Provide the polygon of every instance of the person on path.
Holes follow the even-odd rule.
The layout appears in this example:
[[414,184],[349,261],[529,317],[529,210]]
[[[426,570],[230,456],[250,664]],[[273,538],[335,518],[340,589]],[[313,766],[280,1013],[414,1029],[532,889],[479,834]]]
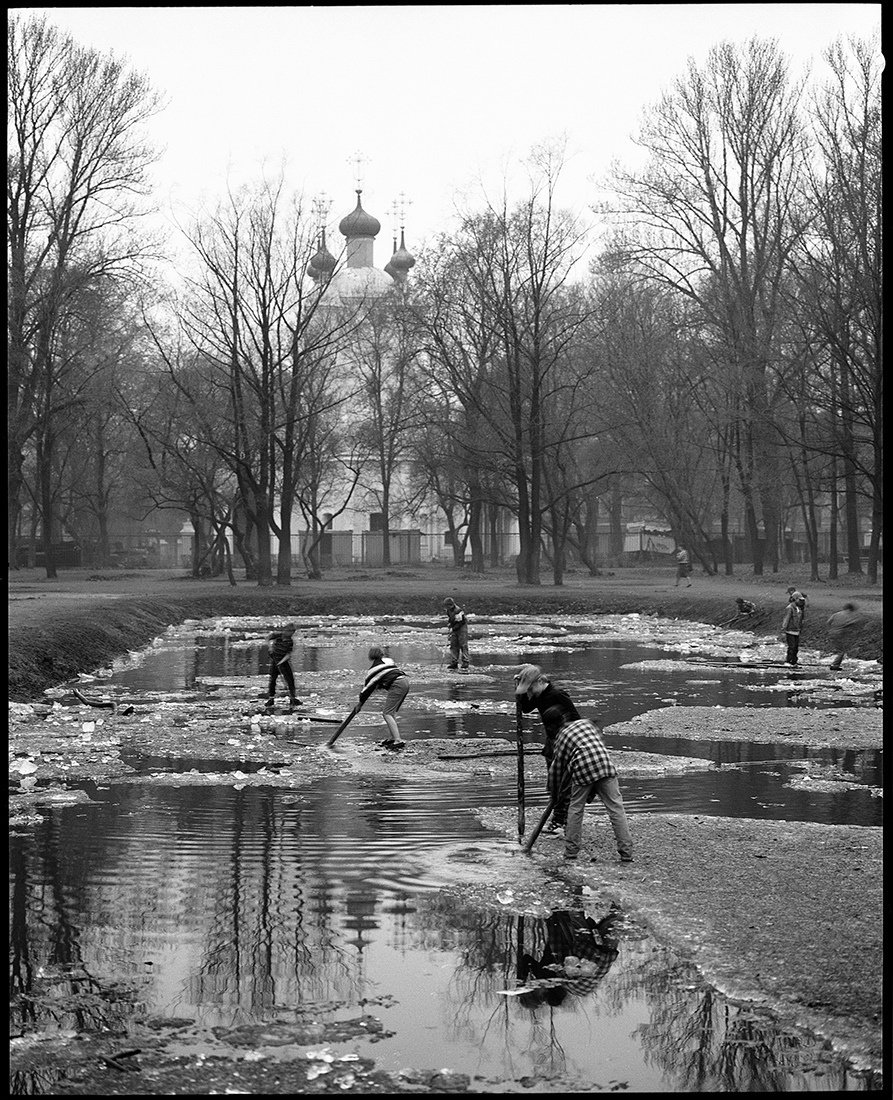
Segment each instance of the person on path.
[[684,578],[686,581],[686,586],[691,586],[690,576],[692,572],[692,567],[689,554],[685,547],[680,546],[676,554],[676,560],[677,564],[676,573],[675,587],[679,585],[679,581]]
[[382,715],[390,736],[379,744],[386,749],[397,751],[405,748],[405,741],[401,738],[397,722],[397,714],[410,689],[410,680],[391,658],[385,655],[383,649],[376,645],[367,650],[371,665],[365,676],[364,684],[359,697],[360,706],[364,705],[374,691],[381,690],[386,692]]
[[289,704],[291,708],[302,706],[302,701],[296,697],[296,688],[293,670],[290,661],[290,657],[293,650],[293,636],[297,628],[295,624],[289,624],[272,632],[268,639],[268,650],[270,657],[270,663],[266,702],[265,707],[270,710],[274,707],[277,678],[281,675],[289,693]]
[[796,667],[798,663],[798,655],[800,635],[803,619],[803,606],[792,594],[784,614],[781,631],[787,644],[786,664]]
[[548,708],[545,717],[551,724],[561,722],[549,771],[549,788],[553,799],[569,798],[564,857],[564,861],[576,861],[581,849],[583,816],[586,804],[599,796],[609,816],[621,862],[633,862],[633,844],[615,768],[597,726],[586,719],[568,720],[561,708]]
[[848,651],[852,646],[863,623],[863,617],[858,613],[856,604],[847,601],[840,611],[834,613],[826,620],[830,635],[836,651],[836,655],[830,666],[831,670],[839,670]]
[[[526,664],[514,675],[516,699],[523,713],[531,713],[534,709],[538,710],[545,732],[544,756],[548,773],[554,754],[554,742],[561,724],[556,722],[546,723],[545,714],[551,708],[557,708],[571,720],[577,720],[582,717],[567,694],[556,687],[545,675],[539,665]],[[546,828],[546,832],[556,832],[566,827],[568,804],[567,799],[555,805],[551,819]]]
[[468,634],[467,616],[463,609],[457,605],[452,598],[447,597],[443,603],[448,619],[448,638],[451,655],[451,662],[447,667],[453,671],[461,666],[464,670],[469,667]]

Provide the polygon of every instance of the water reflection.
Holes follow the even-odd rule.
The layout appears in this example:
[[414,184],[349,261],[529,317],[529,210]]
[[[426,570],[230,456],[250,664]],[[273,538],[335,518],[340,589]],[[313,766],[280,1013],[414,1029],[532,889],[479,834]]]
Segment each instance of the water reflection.
[[[106,793],[104,802],[51,811],[42,825],[13,838],[11,862],[13,1025],[41,1029],[123,1027],[132,1013],[187,1018],[215,1028],[307,1017],[326,1021],[371,1000],[393,1036],[375,1045],[374,1056],[386,1068],[450,1066],[454,1071],[503,1078],[559,1076],[605,1085],[613,1079],[638,1090],[739,1091],[812,1087],[816,1060],[828,1056],[823,1044],[774,1030],[767,1019],[755,1021],[699,985],[687,968],[671,968],[651,944],[622,928],[620,911],[587,914],[579,894],[559,911],[535,916],[483,910],[419,874],[412,854],[450,842],[479,843],[489,835],[450,805],[418,814],[419,794],[394,783],[332,779],[300,793],[266,789],[120,787]],[[836,1088],[857,1088],[840,1062],[828,1061],[824,1081]],[[564,990],[564,994],[523,999],[505,995],[521,983],[533,989]]]
[[[510,691],[512,668],[521,663],[541,663],[571,694],[587,715],[600,717],[604,724],[616,724],[659,706],[807,706],[799,687],[804,679],[828,678],[827,669],[750,668],[730,654],[707,658],[684,649],[698,625],[665,620],[645,631],[635,616],[566,617],[546,629],[521,615],[479,620],[471,673],[483,671],[489,678],[472,677],[465,681],[443,673],[442,629],[421,618],[417,622],[330,619],[304,622],[296,636],[292,662],[297,678],[306,688],[326,691],[334,680],[354,679],[367,663],[366,653],[370,642],[384,642],[397,662],[410,668],[415,688],[404,709],[408,715],[422,708],[419,695],[445,702],[466,703],[470,700],[506,703],[503,714],[466,712],[458,719],[451,717],[449,725],[471,735],[511,735],[515,723]],[[221,696],[257,697],[263,694],[268,662],[265,642],[270,623],[258,621],[250,628],[190,623],[169,631],[139,658],[137,666],[117,672],[107,686],[142,691],[169,691],[225,681]],[[705,626],[713,645],[734,647],[736,635]],[[442,714],[428,712],[426,723],[437,737],[448,723]],[[688,667],[653,668],[647,662],[685,661]],[[792,684],[788,694],[768,689],[781,681]],[[608,631],[627,633],[628,637],[605,636]],[[661,634],[661,646],[655,645],[655,634]],[[840,697],[833,705],[848,705]]]

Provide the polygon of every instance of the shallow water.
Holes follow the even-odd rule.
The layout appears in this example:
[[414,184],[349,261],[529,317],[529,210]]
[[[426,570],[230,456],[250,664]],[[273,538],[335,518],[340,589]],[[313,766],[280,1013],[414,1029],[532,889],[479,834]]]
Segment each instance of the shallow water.
[[[312,1009],[314,1020],[349,1019],[367,1002],[392,1035],[368,1049],[382,1067],[397,1071],[407,1066],[451,1069],[488,1079],[567,1078],[598,1088],[622,1081],[635,1091],[787,1091],[830,1087],[863,1089],[868,1078],[850,1070],[820,1040],[775,1028],[769,1017],[726,1002],[686,966],[668,958],[617,913],[616,948],[601,976],[560,986],[557,993],[513,996],[508,992],[529,985],[531,962],[552,962],[546,949],[552,927],[545,904],[533,914],[482,911],[437,890],[443,883],[421,858],[455,841],[469,861],[493,844],[505,845],[452,805],[462,783],[445,783],[439,798],[425,801],[411,781],[336,778],[297,793],[266,789],[125,787],[97,793],[98,803],[53,811],[41,827],[13,840],[13,956],[58,967],[81,966],[96,978],[136,985],[143,1008],[150,1015],[188,1019],[208,1028],[297,1019]],[[574,928],[584,923],[581,889],[555,881],[549,893],[565,896]]]
[[[878,1088],[876,1077],[855,1072],[813,1036],[778,1029],[767,1015],[730,1003],[618,914],[617,954],[597,980],[563,986],[551,995],[511,995],[546,956],[555,896],[579,924],[585,897],[557,876],[544,900],[523,915],[478,908],[441,887],[453,879],[438,872],[450,844],[470,863],[506,840],[483,829],[466,809],[513,803],[514,783],[444,775],[435,785],[411,776],[326,778],[298,791],[271,787],[165,786],[162,772],[225,769],[221,761],[148,756],[123,749],[125,762],[160,779],[154,784],[87,785],[92,803],[48,810],[44,822],[12,836],[11,875],[14,992],[26,991],[35,974],[82,967],[98,980],[136,987],[145,1013],[226,1028],[246,1023],[355,1017],[361,1009],[379,1016],[392,1035],[363,1050],[388,1069],[445,1067],[474,1076],[473,1088],[501,1090],[495,1081],[562,1079],[590,1088],[664,1092],[861,1090]],[[665,704],[777,707],[804,703],[770,687],[821,675],[823,670],[739,669],[732,653],[747,640],[708,633],[713,652],[692,652],[700,627],[663,627],[632,617],[605,617],[601,624],[566,618],[539,623],[519,617],[476,622],[472,672],[466,679],[443,671],[442,626],[430,621],[337,620],[302,624],[294,659],[300,694],[334,706],[355,693],[371,642],[385,638],[414,683],[400,720],[405,736],[515,738],[511,667],[530,660],[542,664],[586,712],[613,724]],[[661,811],[880,825],[882,802],[864,791],[804,792],[783,787],[803,758],[851,771],[860,783],[881,785],[881,754],[767,744],[607,736],[610,747],[748,764],[739,770],[650,779],[621,778],[628,812]],[[211,687],[217,700],[255,700],[265,687],[267,663],[263,642],[271,623],[228,621],[224,624],[186,624],[102,680],[103,692],[144,696]],[[380,721],[364,716],[345,735],[344,753],[381,737]],[[528,806],[545,805],[543,762],[529,760]],[[677,669],[638,667],[646,660],[688,662]],[[530,719],[524,740],[537,740],[539,723]]]

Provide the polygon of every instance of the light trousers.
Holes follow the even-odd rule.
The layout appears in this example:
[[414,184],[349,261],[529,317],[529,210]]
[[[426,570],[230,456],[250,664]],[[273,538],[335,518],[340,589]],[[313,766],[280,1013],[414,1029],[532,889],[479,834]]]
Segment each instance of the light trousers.
[[618,852],[622,856],[633,856],[633,844],[617,777],[598,780],[594,783],[574,784],[572,787],[565,831],[565,856],[573,858],[578,856],[581,846],[583,816],[590,791],[594,790],[602,802],[609,817],[614,834]]

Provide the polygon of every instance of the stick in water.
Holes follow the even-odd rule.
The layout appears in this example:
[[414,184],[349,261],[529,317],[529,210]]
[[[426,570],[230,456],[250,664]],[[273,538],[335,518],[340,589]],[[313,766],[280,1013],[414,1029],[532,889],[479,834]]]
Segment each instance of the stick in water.
[[360,711],[362,703],[358,703],[334,732],[327,742],[327,747],[331,747],[343,731]]
[[540,820],[534,829],[529,839],[523,849],[524,853],[529,855],[535,842],[546,823],[556,804],[554,800],[550,800],[548,805]]
[[524,765],[524,748],[522,738],[522,720],[523,714],[520,702],[516,698],[517,753],[517,783],[518,805],[518,834],[519,844],[523,842],[523,838],[525,826],[525,788]]

